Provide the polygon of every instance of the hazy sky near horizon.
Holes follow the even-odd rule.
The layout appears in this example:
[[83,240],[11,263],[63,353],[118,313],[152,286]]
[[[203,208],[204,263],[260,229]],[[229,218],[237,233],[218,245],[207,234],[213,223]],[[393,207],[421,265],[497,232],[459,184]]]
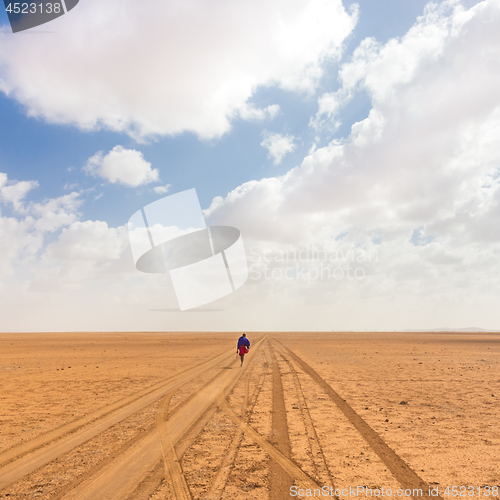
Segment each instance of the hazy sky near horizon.
[[[500,0],[405,1],[401,0],[323,0],[183,1],[81,0],[71,12],[30,32],[12,34],[3,4],[0,13],[0,331],[171,330],[388,330],[442,327],[500,329],[497,312],[500,295]],[[169,275],[142,274],[134,268],[125,224],[135,211],[162,197],[195,187],[208,223],[233,225],[242,231],[250,273],[247,283],[229,296],[195,310],[180,312]]]

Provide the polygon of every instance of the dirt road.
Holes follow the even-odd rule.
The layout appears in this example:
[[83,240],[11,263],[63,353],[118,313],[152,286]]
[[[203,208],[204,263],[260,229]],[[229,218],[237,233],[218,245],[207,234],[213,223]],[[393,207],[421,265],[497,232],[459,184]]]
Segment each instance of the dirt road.
[[[99,356],[101,371],[92,388],[106,380],[109,386],[126,371],[131,384],[108,393],[108,402],[97,407],[89,392],[86,412],[75,413],[82,405],[67,403],[69,413],[47,421],[22,442],[13,430],[24,431],[37,414],[20,414],[17,420],[8,411],[31,392],[19,386],[19,394],[3,395],[2,423],[7,423],[4,448],[0,450],[0,499],[27,498],[76,500],[133,499],[279,499],[308,496],[346,498],[367,496],[446,500],[445,485],[490,487],[493,497],[500,480],[495,464],[500,458],[500,433],[494,424],[500,387],[500,337],[420,336],[335,336],[331,334],[256,334],[242,369],[234,352],[234,334],[191,338],[187,335],[133,337],[127,351],[121,334],[107,339],[105,350],[96,336],[91,341],[103,352],[121,345],[122,357]],[[0,358],[0,366],[19,366],[18,370],[0,372],[6,385],[29,378],[47,380],[46,395],[63,401],[65,394],[52,390],[49,374],[59,362],[45,362],[41,368],[36,353],[24,352],[24,361],[10,364]],[[461,456],[445,451],[431,458],[424,453],[439,448],[438,438],[447,429],[447,442],[462,447],[464,431],[456,422],[475,432],[475,449]],[[88,345],[88,338],[67,336],[62,349],[59,338],[47,339],[66,361],[73,346]],[[89,359],[96,363],[93,351],[81,347],[71,365],[87,374]],[[158,341],[166,350],[163,369],[149,362],[158,354]],[[429,405],[429,386],[440,402]],[[0,337],[3,346],[14,345],[11,337]],[[482,419],[474,420],[478,404],[482,404]],[[453,362],[440,363],[454,351]],[[72,398],[83,390],[77,383]],[[458,362],[462,373],[452,373]],[[61,374],[52,385],[61,386]],[[383,353],[384,364],[379,364],[379,352]],[[205,355],[199,355],[201,338]],[[140,351],[141,358],[128,355]],[[24,339],[24,346],[36,340]]]

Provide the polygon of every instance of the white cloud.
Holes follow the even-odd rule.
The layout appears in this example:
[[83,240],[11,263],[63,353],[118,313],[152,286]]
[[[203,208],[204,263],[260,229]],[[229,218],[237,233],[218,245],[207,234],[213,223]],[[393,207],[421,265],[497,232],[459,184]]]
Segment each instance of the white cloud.
[[172,185],[171,184],[167,184],[164,186],[158,186],[153,188],[153,191],[158,194],[165,194],[168,192]]
[[73,11],[51,23],[52,35],[44,37],[3,37],[0,47],[0,90],[24,105],[30,115],[44,118],[50,122],[72,124],[84,129],[106,128],[126,132],[139,139],[157,134],[175,134],[190,130],[203,138],[219,137],[230,129],[230,119],[238,114],[247,120],[271,118],[278,108],[252,109],[246,103],[259,86],[276,85],[291,91],[312,92],[323,72],[322,65],[326,59],[338,58],[343,42],[355,25],[357,13],[347,14],[340,0],[297,0],[289,3],[278,0],[229,1],[194,0],[190,2],[151,1],[145,9],[144,3],[131,0],[85,0]]
[[27,193],[38,186],[38,182],[34,181],[27,181],[13,182],[9,183],[7,179],[7,174],[3,173],[0,173],[0,200],[5,203],[6,202],[12,203],[14,209],[19,212],[24,211],[24,199]]
[[63,229],[57,241],[48,245],[45,254],[46,258],[55,260],[80,262],[81,261],[90,261],[104,263],[119,259],[124,250],[128,245],[128,238],[124,227],[118,228],[109,228],[106,222],[100,221],[88,221],[76,221],[67,227]]
[[[349,138],[312,151],[299,166],[283,176],[245,183],[224,197],[217,197],[204,213],[211,223],[236,226],[241,230],[252,266],[255,247],[262,251],[298,250],[313,245],[331,252],[358,249],[377,254],[375,261],[355,263],[367,274],[363,280],[311,280],[312,271],[293,279],[250,279],[245,286],[216,305],[229,310],[211,315],[168,315],[168,328],[180,330],[233,328],[259,329],[428,328],[438,325],[498,327],[498,301],[500,293],[500,89],[500,8],[497,1],[486,1],[466,13],[459,8],[431,10],[407,36],[384,45],[376,43],[362,45],[357,62],[341,79],[346,95],[366,89],[371,97],[373,108],[366,119],[354,125]],[[72,222],[41,258],[46,269],[37,268],[29,290],[9,288],[2,295],[3,304],[13,311],[12,296],[21,297],[35,311],[22,325],[36,324],[51,312],[46,324],[72,328],[84,329],[165,329],[165,316],[152,314],[151,309],[177,307],[166,277],[135,273],[122,228],[111,228],[99,221]],[[0,252],[28,254],[33,258],[40,243],[29,215],[23,219],[1,218],[0,229],[7,237],[0,241]],[[326,126],[340,118],[334,100],[321,117]],[[60,293],[47,299],[49,285],[75,286],[74,294]],[[283,269],[287,262],[270,262],[272,266]],[[255,269],[262,271],[266,263],[262,258]],[[299,262],[300,272],[310,264]],[[57,308],[67,315],[52,313]]]
[[280,105],[270,105],[263,109],[256,108],[250,105],[246,104],[240,108],[239,113],[241,117],[245,120],[250,121],[261,122],[267,119],[273,120],[280,112]]
[[78,210],[82,203],[80,198],[80,194],[76,192],[75,192],[56,198],[45,200],[41,202],[30,204],[29,211],[35,219],[33,223],[35,228],[41,232],[54,232],[65,226],[74,222],[79,215]]
[[[369,301],[383,308],[388,319],[377,319],[391,329],[404,325],[404,314],[395,313],[387,304],[397,303],[400,311],[411,311],[419,303],[422,308],[422,326],[431,327],[449,318],[468,318],[499,328],[490,306],[500,295],[500,110],[500,68],[497,63],[500,58],[500,4],[487,0],[465,13],[459,5],[429,6],[426,14],[404,38],[379,45],[372,41],[362,43],[358,53],[341,71],[345,92],[369,91],[373,107],[368,117],[353,126],[350,137],[314,151],[297,167],[283,176],[244,184],[223,198],[217,198],[205,213],[211,223],[233,225],[241,229],[246,242],[256,243],[263,249],[314,245],[331,250],[344,246],[377,250],[379,258],[361,283],[293,282],[282,289],[280,298],[299,304],[302,290],[312,303],[343,303],[347,310],[367,311]],[[275,301],[280,284],[263,280],[259,293],[272,293]],[[335,121],[338,102],[333,98],[329,109],[331,121]],[[414,231],[420,231],[418,241],[411,241]],[[429,306],[431,300],[443,309]]]
[[273,164],[277,165],[281,162],[285,155],[295,150],[297,146],[294,142],[295,141],[295,137],[287,135],[282,135],[277,133],[273,133],[265,131],[263,134],[264,138],[260,145],[268,150],[268,158],[273,158]]
[[[402,39],[394,38],[383,44],[371,37],[363,40],[355,50],[349,62],[343,64],[339,72],[339,80],[342,86],[338,91],[325,94],[318,99],[318,111],[311,123],[316,129],[325,127],[332,129],[338,128],[338,116],[341,109],[348,102],[361,90],[366,90],[372,98],[373,103],[387,101],[398,88],[411,81],[421,68],[440,58],[450,38],[458,36],[466,22],[474,16],[474,9],[466,11],[455,1],[446,1],[439,4],[431,2],[426,6],[424,13]],[[452,10],[452,15],[446,15]]]
[[115,146],[110,152],[105,155],[101,152],[97,153],[88,160],[84,170],[95,177],[100,177],[114,183],[120,183],[131,187],[135,187],[159,181],[159,174],[157,169],[151,169],[151,164],[145,160],[141,152],[131,149],[126,149],[121,146]]
[[323,94],[318,100],[318,110],[315,117],[310,119],[310,124],[314,129],[318,130],[326,128],[334,131],[338,129],[340,125],[340,121],[337,119],[342,106],[346,104],[351,98],[352,96],[343,89],[341,89],[335,92]]
[[41,247],[43,239],[40,235],[32,231],[32,225],[31,220],[18,220],[12,217],[0,216],[0,278],[1,276],[0,287],[6,276],[10,276],[14,275],[14,269],[13,264],[23,258],[33,256]]
[[[76,192],[62,197],[26,203],[16,197],[7,200],[0,197],[0,204],[12,205],[11,199],[19,201],[21,210],[14,217],[0,216],[0,299],[4,313],[1,318],[0,327],[1,331],[44,331],[112,329],[117,319],[127,321],[120,328],[139,329],[146,324],[151,329],[163,317],[147,313],[149,308],[156,307],[177,308],[176,296],[170,288],[167,275],[146,275],[135,270],[125,227],[110,228],[104,221],[79,221],[78,208],[81,202]],[[15,181],[9,181],[6,174],[0,172],[0,189],[6,186],[18,186]],[[48,233],[63,228],[61,233],[46,246]],[[18,188],[18,193],[23,191],[22,184]]]
[[36,255],[43,246],[44,237],[48,232],[52,232],[75,221],[78,214],[77,210],[81,203],[78,193],[73,193],[57,198],[45,200],[41,202],[24,203],[24,195],[32,188],[38,186],[38,181],[9,181],[6,174],[0,172],[0,201],[4,204],[12,204],[18,217],[0,216],[0,277],[7,275],[15,275],[14,270],[16,266],[22,263],[24,268],[27,262],[36,261]]

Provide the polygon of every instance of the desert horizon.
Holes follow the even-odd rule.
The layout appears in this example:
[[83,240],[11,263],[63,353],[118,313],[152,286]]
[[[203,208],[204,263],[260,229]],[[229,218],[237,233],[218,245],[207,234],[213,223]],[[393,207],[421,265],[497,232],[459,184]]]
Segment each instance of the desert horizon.
[[0,17],[0,500],[283,500],[293,498],[452,500],[500,500],[500,91],[500,0],[42,0],[26,3],[3,0]]
[[0,333],[1,421],[0,460],[0,498],[75,499],[277,499],[314,496],[349,498],[353,496],[449,498],[458,487],[470,497],[493,496],[499,487],[500,435],[497,419],[500,390],[500,334],[451,332],[246,332],[252,346],[241,367],[235,348],[239,333],[185,332],[172,333],[91,332],[85,333]]

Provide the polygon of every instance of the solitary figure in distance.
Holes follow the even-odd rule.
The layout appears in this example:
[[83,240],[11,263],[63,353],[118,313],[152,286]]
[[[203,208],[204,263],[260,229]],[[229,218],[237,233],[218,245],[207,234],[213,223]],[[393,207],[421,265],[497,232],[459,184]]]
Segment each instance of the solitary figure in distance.
[[239,355],[241,359],[241,364],[240,366],[242,367],[244,359],[244,355],[249,352],[250,345],[250,341],[246,338],[246,334],[244,332],[241,337],[238,339],[237,348],[237,352]]

